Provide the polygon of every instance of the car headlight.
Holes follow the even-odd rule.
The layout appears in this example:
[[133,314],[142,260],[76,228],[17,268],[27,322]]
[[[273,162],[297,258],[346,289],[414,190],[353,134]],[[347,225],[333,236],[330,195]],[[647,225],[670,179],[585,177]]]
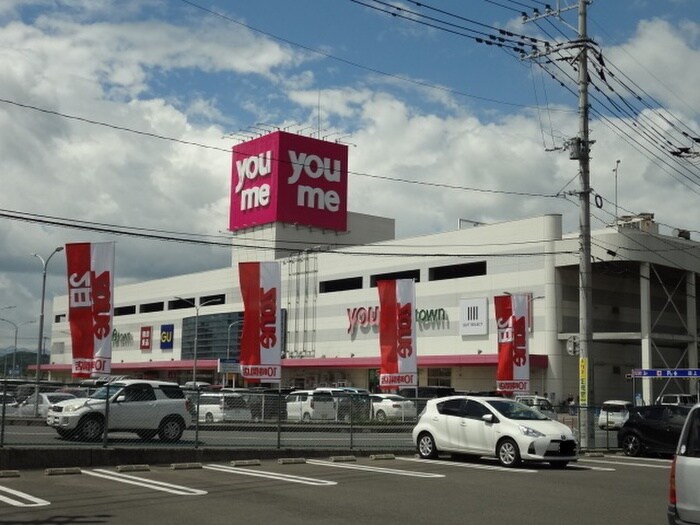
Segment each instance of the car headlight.
[[531,428],[524,425],[519,425],[519,428],[524,435],[526,436],[535,438],[542,437],[546,434],[543,434],[543,433]]
[[81,407],[78,406],[66,406],[68,407],[64,407],[62,412],[65,413],[72,413],[76,411]]

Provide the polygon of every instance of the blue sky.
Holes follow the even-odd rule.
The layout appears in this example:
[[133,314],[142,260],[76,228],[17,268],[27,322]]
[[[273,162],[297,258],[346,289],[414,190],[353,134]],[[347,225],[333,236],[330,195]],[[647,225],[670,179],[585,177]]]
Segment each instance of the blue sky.
[[[289,0],[232,1],[134,0],[5,0],[0,6],[0,153],[4,163],[0,208],[10,215],[35,214],[129,228],[147,228],[226,238],[231,147],[247,135],[276,127],[350,143],[350,211],[393,217],[401,238],[454,229],[461,218],[490,223],[561,212],[566,232],[578,229],[577,166],[561,148],[578,130],[572,67],[565,60],[542,66],[497,47],[426,25],[432,17],[469,29],[493,33],[496,28],[554,43],[572,38],[577,11],[523,25],[519,11],[544,5],[536,0],[431,0],[420,7],[411,1]],[[688,139],[700,133],[700,13],[697,0],[595,0],[589,7],[589,33],[605,57],[606,79],[616,92],[593,93],[591,186],[605,204],[593,210],[593,228],[604,228],[614,220],[614,169],[618,160],[618,214],[653,212],[665,231],[682,227],[700,239],[698,146]],[[30,253],[46,254],[64,242],[117,240],[117,282],[122,283],[224,266],[231,260],[228,250],[143,240],[0,218],[0,306],[17,306],[1,314],[16,322],[37,318],[41,265]],[[58,256],[49,267],[48,296],[65,293],[64,261]],[[0,322],[0,347],[11,345],[12,327]],[[682,159],[669,154],[681,147],[691,148]],[[594,70],[594,83],[605,90],[606,84]]]

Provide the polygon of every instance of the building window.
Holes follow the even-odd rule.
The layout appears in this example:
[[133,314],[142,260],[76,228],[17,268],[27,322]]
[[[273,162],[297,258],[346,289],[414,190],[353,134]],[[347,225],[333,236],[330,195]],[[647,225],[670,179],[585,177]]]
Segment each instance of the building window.
[[199,303],[200,305],[206,302],[208,303],[206,306],[225,304],[225,294],[218,294],[216,295],[208,296],[204,296],[200,298]]
[[319,289],[320,293],[328,293],[346,291],[351,290],[362,289],[362,277],[353,277],[349,278],[326,281],[321,282]]
[[482,276],[487,274],[486,262],[484,261],[460,264],[430,268],[429,271],[429,281],[436,281],[478,276]]
[[420,270],[408,270],[374,275],[370,276],[370,287],[377,287],[377,281],[384,280],[412,279],[417,283],[420,282]]
[[191,297],[192,298],[175,299],[168,301],[168,310],[185,309],[192,308],[195,303],[195,298]]
[[428,368],[428,386],[451,386],[451,368]]
[[139,306],[139,313],[147,313],[163,311],[164,309],[164,302],[157,302],[155,303],[151,303],[143,304]]
[[128,306],[114,307],[114,316],[132,315],[136,314],[136,307],[135,305],[132,305]]
[[54,320],[55,323],[65,322],[67,317],[67,314],[63,313],[65,314],[59,314],[55,315]]

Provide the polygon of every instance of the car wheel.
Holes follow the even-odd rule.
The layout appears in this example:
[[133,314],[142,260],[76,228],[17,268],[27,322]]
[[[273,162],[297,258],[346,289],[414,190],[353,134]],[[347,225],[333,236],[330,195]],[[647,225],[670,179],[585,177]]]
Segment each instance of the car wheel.
[[626,456],[633,456],[635,457],[640,455],[642,451],[642,444],[640,438],[635,434],[626,434],[622,440],[622,445],[623,451]]
[[386,421],[386,415],[384,411],[380,410],[376,413],[375,418],[378,422],[382,422]]
[[154,438],[157,432],[158,431],[152,430],[144,430],[137,432],[137,434],[142,440],[147,441],[148,441]]
[[499,442],[497,449],[497,457],[502,466],[507,467],[513,467],[519,465],[521,459],[518,447],[514,440],[506,438]]
[[438,455],[438,451],[433,437],[429,432],[424,432],[419,435],[417,444],[418,452],[421,458],[428,459],[435,459]]
[[158,434],[161,441],[168,442],[174,442],[180,439],[184,431],[184,424],[180,419],[170,418],[163,421],[159,427]]
[[207,413],[205,416],[205,422],[208,423],[212,423],[214,422],[214,418],[212,413]]
[[309,422],[311,421],[311,417],[310,413],[304,413],[302,419],[305,422]]
[[88,417],[79,424],[77,432],[78,439],[82,441],[95,441],[99,439],[103,436],[104,428],[104,422],[101,418],[95,417]]

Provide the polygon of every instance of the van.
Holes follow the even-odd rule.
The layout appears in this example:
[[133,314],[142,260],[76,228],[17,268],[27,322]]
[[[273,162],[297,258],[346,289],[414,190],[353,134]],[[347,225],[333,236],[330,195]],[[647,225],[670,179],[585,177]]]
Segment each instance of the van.
[[690,394],[663,394],[658,397],[655,404],[662,405],[694,405],[697,401],[697,396]]
[[598,426],[600,429],[607,430],[620,429],[628,418],[633,406],[632,402],[621,400],[608,400],[603,403],[598,419]]
[[525,394],[523,395],[519,395],[515,397],[516,401],[535,409],[544,415],[554,420],[558,419],[557,415],[553,407],[548,398],[536,395]]
[[676,453],[673,459],[671,467],[667,516],[669,524],[700,524],[700,477],[700,404],[691,409],[687,416],[677,444]]
[[308,422],[314,420],[334,420],[336,416],[335,400],[330,392],[309,390],[297,390],[290,393],[286,398],[287,412],[287,419],[293,421],[301,421]]
[[240,394],[228,393],[203,393],[192,398],[193,403],[199,402],[199,422],[210,423],[232,421],[252,421],[252,414],[244,397]]

